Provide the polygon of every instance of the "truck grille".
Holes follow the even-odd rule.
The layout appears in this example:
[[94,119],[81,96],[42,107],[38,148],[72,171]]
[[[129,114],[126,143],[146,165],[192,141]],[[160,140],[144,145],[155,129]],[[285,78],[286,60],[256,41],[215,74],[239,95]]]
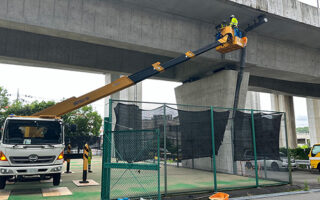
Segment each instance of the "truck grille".
[[22,157],[15,156],[17,157],[9,157],[10,160],[12,164],[37,164],[48,163],[52,163],[54,161],[55,157],[56,156],[38,156],[38,160],[36,161],[31,161],[30,162],[29,157],[23,156],[24,157],[20,156]]

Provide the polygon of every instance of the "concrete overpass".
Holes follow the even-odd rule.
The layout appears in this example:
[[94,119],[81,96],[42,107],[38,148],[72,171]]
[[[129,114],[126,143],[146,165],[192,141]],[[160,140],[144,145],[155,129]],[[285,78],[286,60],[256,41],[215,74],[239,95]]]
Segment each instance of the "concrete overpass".
[[[255,90],[263,89],[285,92],[296,95],[319,97],[320,71],[318,67],[320,43],[316,42],[320,31],[320,17],[318,9],[298,2],[294,0],[278,1],[260,1],[252,0],[244,5],[242,1],[216,0],[184,1],[183,5],[179,0],[169,0],[164,2],[145,0],[133,1],[125,0],[109,1],[91,0],[58,0],[50,1],[28,0],[2,0],[0,4],[0,47],[0,55],[3,62],[15,62],[25,64],[103,72],[108,71],[115,71],[125,73],[132,73],[143,68],[156,60],[165,61],[190,49],[196,49],[211,42],[215,31],[214,26],[233,13],[237,15],[243,28],[255,17],[261,13],[266,14],[270,22],[249,35],[247,63],[247,70],[251,75],[249,85]],[[222,56],[213,50],[205,55],[159,76],[159,78],[178,81],[185,81],[197,79],[210,75],[213,71],[223,68],[235,68],[239,59],[239,51]],[[282,88],[283,84],[293,86],[289,92],[288,87]],[[265,77],[262,82],[259,77]]]
[[[157,1],[152,0],[3,0],[0,3],[0,61],[9,63],[106,73],[106,72],[133,73],[157,61],[163,62],[189,50],[196,49],[213,41],[215,30],[215,25],[228,18],[230,14],[235,14],[240,21],[240,27],[245,28],[257,15],[264,14],[269,18],[269,23],[262,26],[249,35],[246,70],[247,74],[242,89],[242,99],[239,106],[244,106],[247,90],[267,92],[316,98],[320,98],[320,67],[320,44],[318,38],[320,31],[320,21],[319,8],[312,7],[294,0],[265,1],[257,0],[244,1],[240,0],[186,0],[182,3],[178,0]],[[232,99],[233,89],[233,84],[236,79],[234,71],[219,73],[215,72],[227,69],[237,69],[239,59],[239,52],[230,53],[223,56],[213,51],[180,66],[161,74],[155,78],[185,82],[185,88],[193,88],[192,84],[201,84],[201,80],[211,84],[214,78],[216,88],[220,85],[227,93],[219,97],[205,100],[197,101],[185,97],[179,102],[221,105],[231,107],[231,101],[225,102],[224,99]],[[213,95],[214,91],[204,85],[202,89],[209,97]],[[229,83],[225,86],[225,79],[220,77],[228,77]],[[284,98],[287,105],[293,98]],[[118,76],[108,77],[110,81]],[[288,119],[294,118],[294,113]],[[290,130],[294,132],[295,125]]]

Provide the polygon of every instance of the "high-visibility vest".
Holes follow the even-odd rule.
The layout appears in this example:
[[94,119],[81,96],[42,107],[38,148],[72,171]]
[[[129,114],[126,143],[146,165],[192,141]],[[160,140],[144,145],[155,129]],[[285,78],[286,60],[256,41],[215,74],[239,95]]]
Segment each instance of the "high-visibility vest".
[[237,28],[238,24],[238,20],[236,18],[232,18],[230,22],[230,26],[236,26]]

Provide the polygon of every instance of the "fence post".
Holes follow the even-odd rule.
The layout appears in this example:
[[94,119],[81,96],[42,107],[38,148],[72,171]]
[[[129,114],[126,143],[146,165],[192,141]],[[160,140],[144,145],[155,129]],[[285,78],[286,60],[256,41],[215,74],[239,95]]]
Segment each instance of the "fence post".
[[107,134],[109,127],[108,129],[109,123],[109,119],[110,118],[106,117],[104,119],[104,127],[103,142],[103,146],[102,163],[102,172],[101,189],[101,199],[103,200],[107,200],[107,189],[109,194],[110,188],[105,187],[107,186],[106,182],[107,176],[106,166],[107,156],[107,145],[108,141]]
[[284,116],[285,130],[286,146],[287,152],[288,162],[289,178],[289,184],[293,185],[292,184],[292,174],[291,161],[289,149],[288,144],[287,128],[286,117],[286,113],[284,113]]
[[217,182],[216,171],[216,167],[215,150],[215,143],[214,126],[214,117],[213,108],[211,105],[210,109],[211,113],[211,127],[212,143],[212,154],[213,152],[212,157],[213,165],[214,181],[214,190],[216,193],[217,189]]
[[157,154],[158,160],[157,158],[158,172],[158,199],[161,200],[160,184],[160,133],[159,129],[156,129],[157,139]]
[[164,116],[163,129],[164,145],[164,183],[165,195],[167,195],[167,151],[166,138],[167,140],[166,135],[166,126],[167,122],[166,113],[166,104],[163,105],[164,109],[163,107],[164,113],[163,112]]
[[259,187],[259,182],[258,171],[257,156],[256,147],[255,132],[254,117],[254,112],[255,111],[251,110],[251,122],[252,130],[253,146],[254,151],[255,165],[255,169],[256,183],[256,187]]
[[111,143],[112,131],[112,103],[112,99],[110,99],[109,102],[109,117],[105,117],[104,120],[104,125],[103,144],[103,154],[102,171],[102,175],[101,194],[101,199],[104,200],[109,200],[110,198],[110,194],[111,186],[110,188],[111,174],[111,170],[106,165],[111,163],[111,149],[112,141]]

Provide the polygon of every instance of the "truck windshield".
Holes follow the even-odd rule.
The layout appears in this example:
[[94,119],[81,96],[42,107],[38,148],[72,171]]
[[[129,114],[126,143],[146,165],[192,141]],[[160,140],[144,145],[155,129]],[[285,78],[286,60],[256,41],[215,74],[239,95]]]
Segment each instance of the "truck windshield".
[[5,131],[3,141],[6,144],[22,144],[26,145],[47,144],[58,144],[62,143],[62,134],[61,123],[58,121],[47,121],[25,120],[9,120],[5,127]]
[[312,156],[316,156],[319,152],[320,154],[320,145],[315,145],[314,147],[313,145],[312,152]]

